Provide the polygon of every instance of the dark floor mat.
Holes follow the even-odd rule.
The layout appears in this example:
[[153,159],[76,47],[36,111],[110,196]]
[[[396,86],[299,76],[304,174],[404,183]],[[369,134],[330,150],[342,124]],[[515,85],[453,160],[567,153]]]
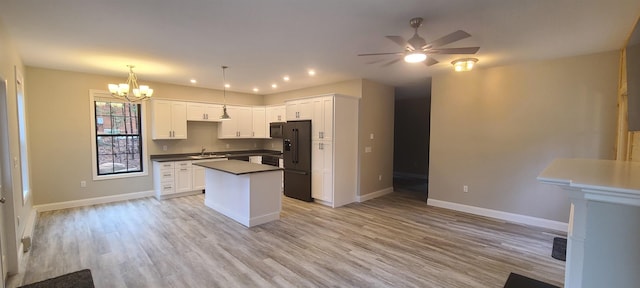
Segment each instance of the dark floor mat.
[[537,280],[518,274],[514,273],[510,273],[510,274],[503,288],[560,288],[557,286],[553,285]]
[[552,253],[552,257],[559,260],[566,261],[566,255],[567,239],[559,237],[555,237],[553,243]]
[[85,288],[95,288],[92,278],[91,271],[88,269],[78,271],[74,272],[53,278],[38,282],[18,287],[19,288]]

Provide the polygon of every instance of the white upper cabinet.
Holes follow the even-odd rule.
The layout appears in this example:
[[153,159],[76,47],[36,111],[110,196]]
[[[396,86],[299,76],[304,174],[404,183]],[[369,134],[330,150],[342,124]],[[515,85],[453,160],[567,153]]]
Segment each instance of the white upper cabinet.
[[158,100],[152,100],[152,139],[186,139],[187,137],[186,103],[178,101]]
[[218,125],[218,138],[222,139],[233,138],[253,138],[253,112],[251,107],[233,106],[227,105],[227,111],[231,119],[223,121]]
[[333,105],[334,101],[332,96],[328,96],[324,97],[317,97],[312,100],[313,105],[312,130],[312,140],[331,140],[333,135]]
[[197,103],[193,102],[187,102],[187,121],[192,121],[219,122],[222,114],[222,105],[216,104]]
[[312,103],[311,99],[303,99],[299,100],[286,101],[286,121],[297,120],[311,120],[313,115],[312,114]]
[[284,105],[279,105],[277,106],[270,106],[266,107],[266,116],[267,124],[275,122],[284,122],[287,120],[286,117],[286,106]]
[[252,134],[252,138],[268,138],[267,132],[266,117],[266,111],[265,107],[252,107],[252,126],[253,130]]

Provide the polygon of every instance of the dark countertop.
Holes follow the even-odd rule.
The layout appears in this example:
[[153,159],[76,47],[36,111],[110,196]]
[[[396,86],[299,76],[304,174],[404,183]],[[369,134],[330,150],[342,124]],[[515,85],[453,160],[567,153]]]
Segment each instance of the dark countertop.
[[192,165],[195,165],[228,173],[238,175],[273,171],[284,170],[278,167],[267,165],[252,163],[244,161],[236,160],[229,160],[227,161],[212,161],[195,163]]
[[224,158],[238,156],[262,156],[266,155],[281,156],[282,152],[275,150],[243,150],[239,151],[220,151],[204,152],[209,157],[202,158],[198,158],[192,157],[200,155],[200,153],[167,154],[158,154],[150,156],[151,161],[161,162],[176,161],[182,161],[203,160]]

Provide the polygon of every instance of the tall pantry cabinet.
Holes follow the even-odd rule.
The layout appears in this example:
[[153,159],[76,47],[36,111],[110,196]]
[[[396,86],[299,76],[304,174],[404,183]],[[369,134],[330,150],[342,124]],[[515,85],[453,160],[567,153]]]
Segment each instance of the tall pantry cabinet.
[[[299,103],[310,103],[310,117],[312,121],[312,169],[311,174],[312,196],[316,202],[336,208],[354,202],[356,198],[358,186],[358,113],[359,107],[358,98],[354,97],[336,94],[331,94],[298,99],[290,102]],[[286,111],[291,111],[289,106]]]

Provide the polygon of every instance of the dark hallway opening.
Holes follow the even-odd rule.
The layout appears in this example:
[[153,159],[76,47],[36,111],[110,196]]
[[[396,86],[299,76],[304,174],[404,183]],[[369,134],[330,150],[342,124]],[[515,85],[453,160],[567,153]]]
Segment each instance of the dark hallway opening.
[[394,158],[393,181],[394,191],[405,193],[426,201],[428,194],[429,152],[430,119],[431,97],[431,77],[420,82],[395,88],[394,141]]

